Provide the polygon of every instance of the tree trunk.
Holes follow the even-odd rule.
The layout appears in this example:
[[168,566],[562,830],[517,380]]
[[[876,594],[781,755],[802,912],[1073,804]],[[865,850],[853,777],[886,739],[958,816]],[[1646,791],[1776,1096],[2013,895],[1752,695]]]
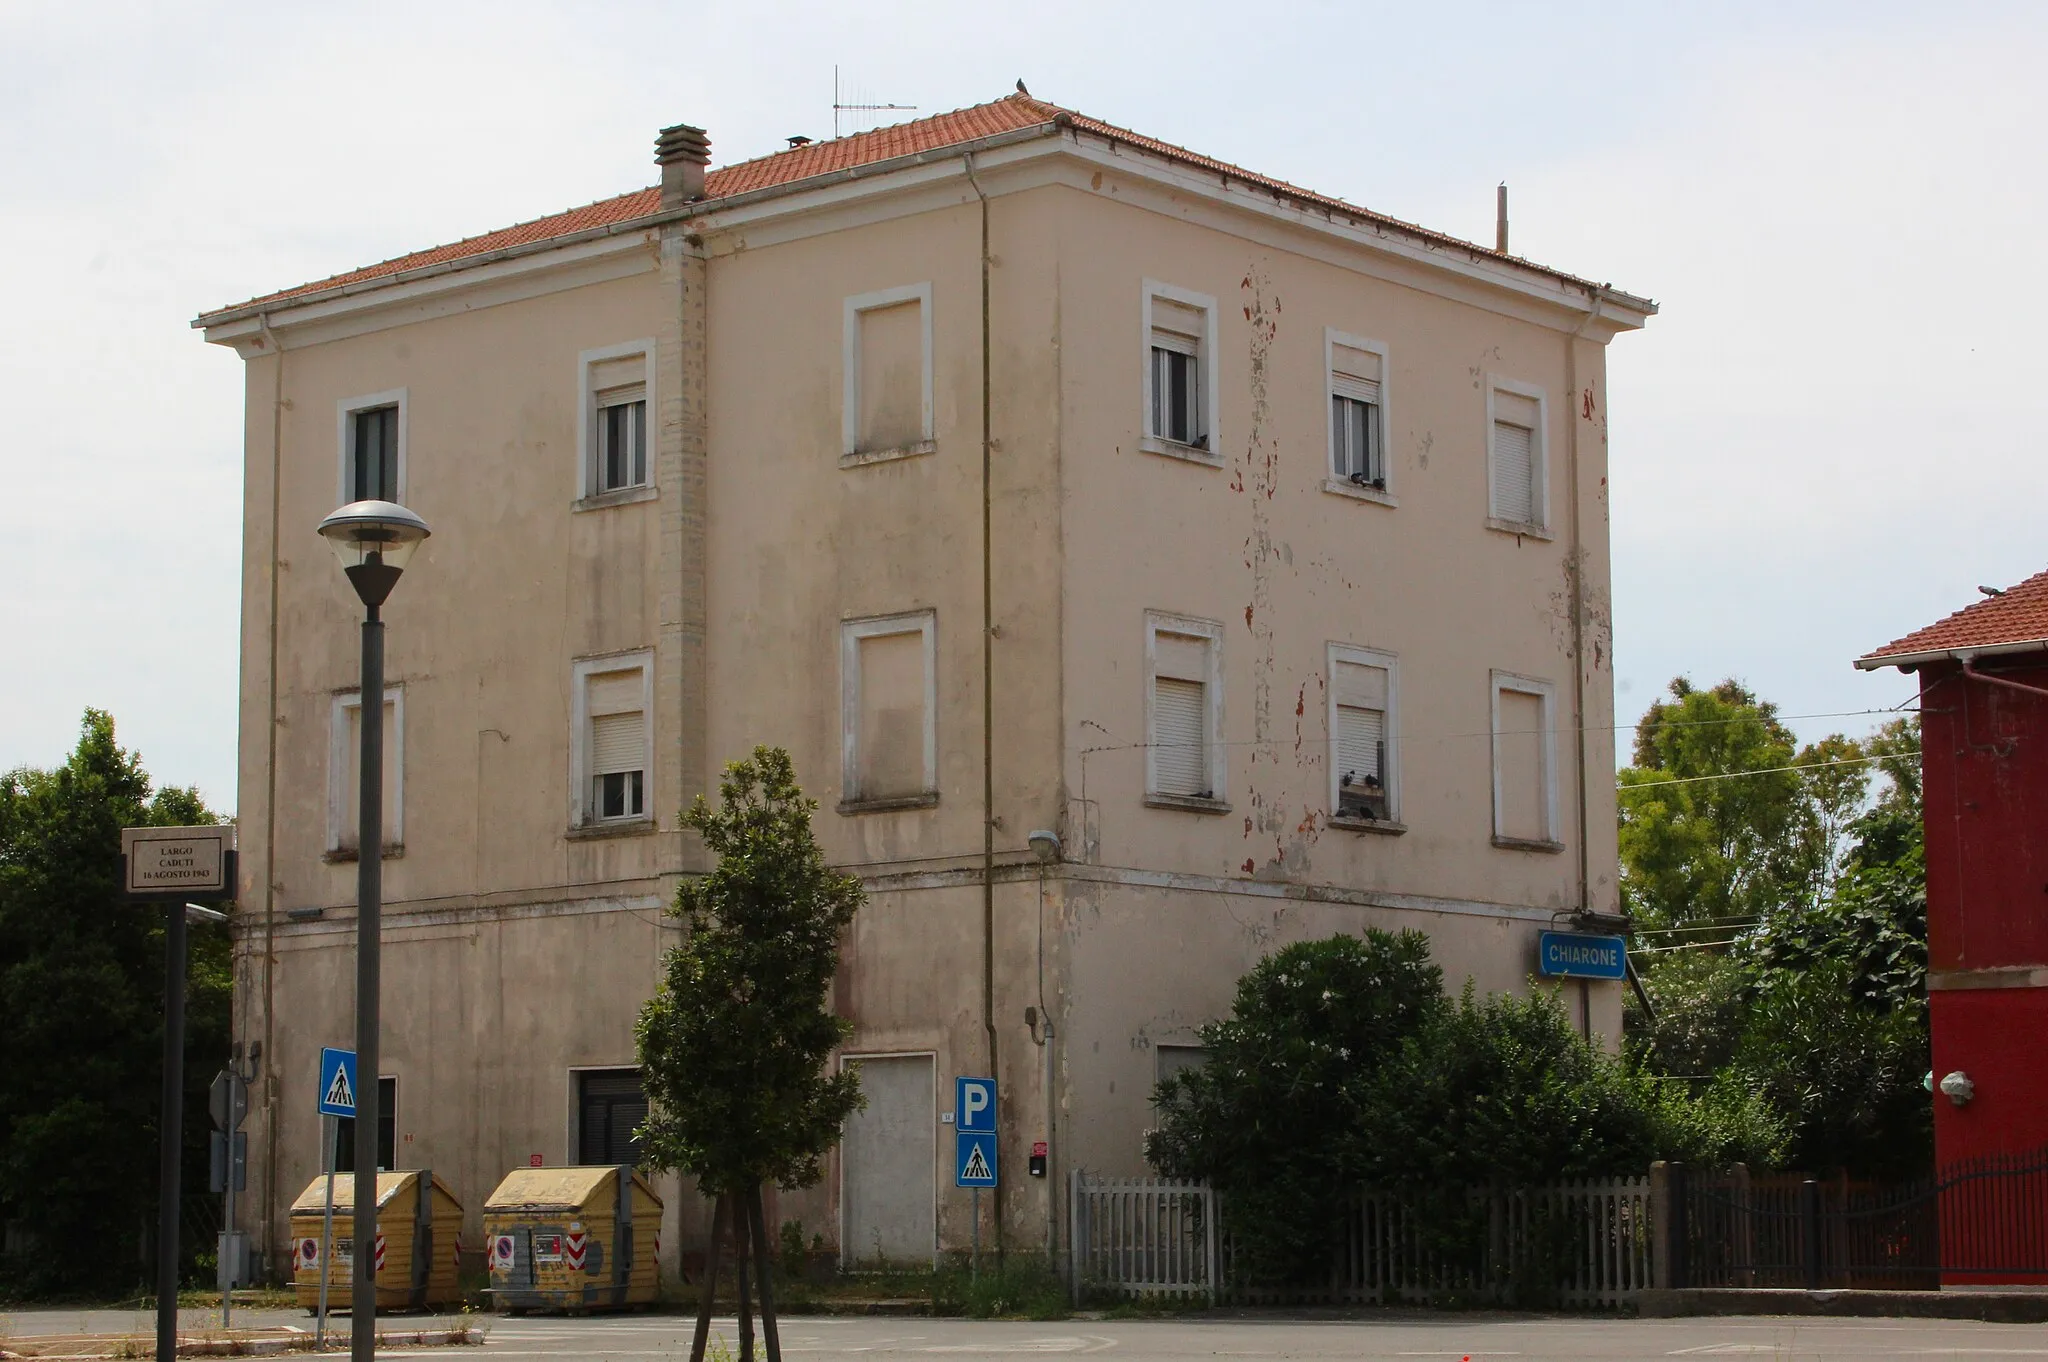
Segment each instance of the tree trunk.
[[736,1362],[754,1362],[753,1325],[749,1291],[749,1218],[745,1210],[745,1192],[731,1194],[735,1212],[733,1217],[735,1230],[735,1267],[737,1276],[739,1349]]
[[705,1362],[709,1330],[714,1309],[720,1254],[720,1239],[730,1218],[730,1198],[720,1195],[715,1204],[714,1215],[704,1265],[700,1305],[689,1362]]
[[778,1327],[774,1307],[771,1271],[761,1189],[757,1182],[745,1195],[752,1232],[755,1263],[759,1288],[763,1333],[768,1362],[781,1362]]

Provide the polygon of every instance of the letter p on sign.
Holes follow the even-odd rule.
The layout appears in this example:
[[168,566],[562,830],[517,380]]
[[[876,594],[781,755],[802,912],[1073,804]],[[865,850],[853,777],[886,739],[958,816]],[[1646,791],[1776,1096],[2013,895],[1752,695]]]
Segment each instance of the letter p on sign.
[[996,1082],[991,1078],[961,1076],[956,1078],[956,1115],[957,1129],[963,1132],[993,1132],[996,1128]]

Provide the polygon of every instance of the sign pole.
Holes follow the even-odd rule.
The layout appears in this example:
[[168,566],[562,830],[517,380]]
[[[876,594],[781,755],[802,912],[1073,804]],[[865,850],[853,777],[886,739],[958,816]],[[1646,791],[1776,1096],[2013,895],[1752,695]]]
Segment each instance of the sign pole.
[[[219,1244],[217,1272],[221,1294],[221,1319],[223,1332],[231,1329],[231,1301],[236,1265],[233,1260],[235,1224],[235,1144],[237,1133],[232,1121],[225,1133],[224,1228]],[[230,1078],[229,1108],[232,1113],[238,1094],[234,1090],[235,1075]]]
[[338,1117],[323,1114],[323,1169],[325,1177],[322,1236],[318,1264],[320,1273],[316,1319],[315,1351],[324,1350],[324,1337],[327,1325],[329,1284],[331,1273],[334,1209],[334,1174],[338,1136]]
[[160,1124],[160,1193],[157,1266],[157,1355],[160,1362],[172,1362],[176,1358],[179,1278],[182,1107],[187,941],[186,911],[181,901],[167,904],[163,1082]]
[[980,1241],[981,1193],[979,1186],[972,1189],[972,1240],[971,1277],[978,1280],[979,1270]]

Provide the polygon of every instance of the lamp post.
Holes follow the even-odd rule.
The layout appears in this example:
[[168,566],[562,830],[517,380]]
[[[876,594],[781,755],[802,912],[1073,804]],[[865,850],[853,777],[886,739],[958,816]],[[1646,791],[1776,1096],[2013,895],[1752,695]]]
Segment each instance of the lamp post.
[[317,527],[333,548],[366,611],[361,637],[360,740],[357,844],[357,1075],[353,1186],[353,1258],[351,1324],[351,1362],[372,1362],[375,1347],[377,1171],[381,1097],[379,1081],[383,678],[383,628],[379,611],[416,548],[431,532],[422,518],[404,507],[387,501],[371,500],[345,504]]

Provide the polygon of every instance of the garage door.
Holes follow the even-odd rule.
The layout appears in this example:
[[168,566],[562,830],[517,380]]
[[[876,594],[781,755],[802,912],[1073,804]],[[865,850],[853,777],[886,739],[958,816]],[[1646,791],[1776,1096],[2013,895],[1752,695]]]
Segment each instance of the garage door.
[[848,1058],[846,1067],[857,1072],[868,1105],[848,1121],[842,1144],[842,1257],[850,1268],[879,1262],[930,1265],[935,1255],[935,1137],[934,1062],[931,1056]]

